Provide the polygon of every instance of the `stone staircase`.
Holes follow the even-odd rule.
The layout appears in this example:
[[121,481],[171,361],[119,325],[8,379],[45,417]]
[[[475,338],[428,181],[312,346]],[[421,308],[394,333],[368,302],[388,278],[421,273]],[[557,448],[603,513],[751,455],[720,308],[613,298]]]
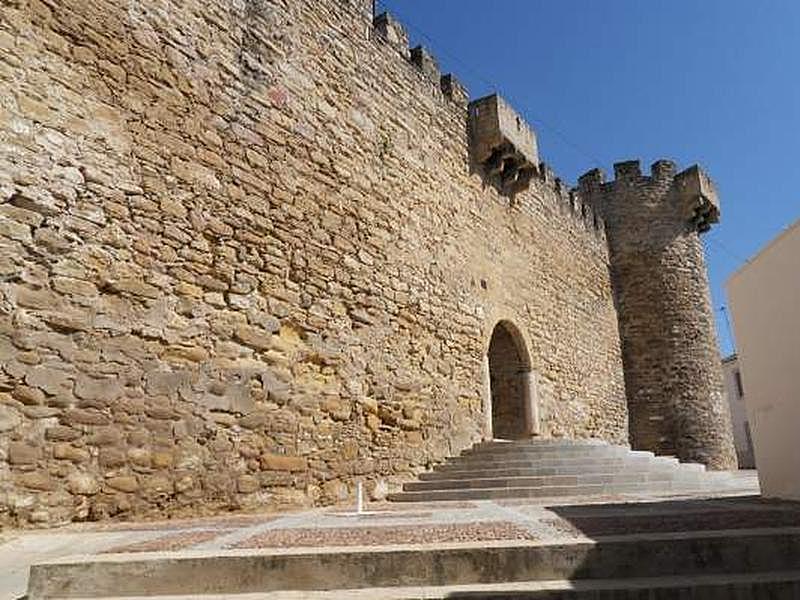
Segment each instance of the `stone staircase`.
[[[406,507],[357,517],[354,529],[394,528],[406,519],[423,529],[440,523],[465,523],[462,510],[497,511],[527,528],[534,538],[346,546],[248,547],[225,546],[211,550],[197,549],[173,552],[105,554],[59,559],[31,566],[27,599],[86,598],[114,600],[372,600],[453,599],[608,600],[724,600],[736,598],[759,600],[800,598],[800,507],[777,507],[749,503],[747,510],[726,512],[744,499],[707,497],[737,494],[738,479],[730,473],[707,472],[704,467],[593,440],[528,440],[483,442],[436,467],[392,497],[395,501],[490,500],[470,509],[445,504],[428,510],[443,517],[428,521],[428,514]],[[533,506],[549,515],[540,519],[491,499],[555,498],[560,506]],[[610,518],[618,526],[606,534],[591,528],[607,526]],[[317,522],[319,528],[330,527],[318,514],[301,531]],[[640,502],[661,495],[687,498]],[[622,503],[602,504],[614,495],[624,496]],[[558,529],[558,522],[572,524],[571,530]]]
[[634,451],[627,447],[611,445],[599,440],[535,440],[482,442],[439,465],[431,472],[421,474],[418,481],[405,484],[402,492],[390,495],[389,499],[398,502],[507,499],[516,498],[541,498],[598,495],[689,495],[735,491],[737,481],[730,473],[706,471],[705,465],[679,462],[676,458],[655,456],[652,452]]
[[66,559],[32,567],[28,600],[67,598],[122,600],[341,600],[500,599],[559,600],[787,600],[800,598],[800,529],[791,528],[783,530],[716,531],[703,533],[630,536],[552,544],[521,543],[380,548],[262,552],[228,552],[211,556],[198,552],[179,554],[108,555],[92,560]]

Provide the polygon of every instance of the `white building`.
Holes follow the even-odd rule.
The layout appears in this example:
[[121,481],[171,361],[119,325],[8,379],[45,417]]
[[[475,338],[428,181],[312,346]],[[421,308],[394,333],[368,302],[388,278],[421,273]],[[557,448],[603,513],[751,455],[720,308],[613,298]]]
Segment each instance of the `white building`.
[[740,469],[755,469],[755,463],[750,426],[745,403],[745,393],[737,355],[733,354],[722,361],[724,380],[731,415],[736,453]]
[[739,365],[745,386],[747,411],[752,433],[754,450],[762,491],[764,496],[800,500],[800,220],[773,240],[728,280],[727,289],[737,342]]

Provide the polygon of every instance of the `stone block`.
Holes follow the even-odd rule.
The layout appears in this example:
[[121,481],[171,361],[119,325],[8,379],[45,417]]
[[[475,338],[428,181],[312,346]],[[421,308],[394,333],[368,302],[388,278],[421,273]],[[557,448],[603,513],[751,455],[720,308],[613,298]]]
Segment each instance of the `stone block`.
[[351,495],[348,486],[342,481],[338,479],[334,479],[326,482],[322,486],[322,492],[328,499],[334,502],[342,502],[351,498]]
[[72,494],[81,495],[96,495],[100,490],[100,484],[95,478],[87,473],[76,472],[67,476],[67,488]]
[[270,333],[259,328],[243,325],[237,328],[235,332],[235,338],[243,344],[259,350],[270,350],[274,345],[274,336]]
[[131,464],[139,467],[150,468],[152,460],[152,454],[150,450],[145,448],[132,448],[127,451],[127,457]]
[[40,448],[24,442],[10,442],[8,448],[8,463],[14,465],[29,465],[36,464],[41,457],[42,453]]
[[79,463],[88,461],[90,455],[86,449],[76,447],[68,443],[62,442],[60,443],[56,443],[53,447],[53,458],[60,460],[67,460],[72,462]]
[[258,491],[260,488],[260,482],[258,478],[250,475],[241,475],[237,480],[237,488],[240,493],[252,493]]
[[117,476],[108,478],[105,483],[109,488],[126,493],[131,493],[136,492],[139,488],[139,482],[135,476]]
[[22,385],[16,386],[12,392],[12,397],[25,405],[43,405],[45,400],[45,395],[40,389]]
[[113,402],[121,395],[123,388],[122,384],[119,378],[94,378],[80,373],[76,378],[74,388],[74,393],[76,397],[86,400],[103,400],[109,402]]
[[21,424],[22,420],[19,411],[9,405],[0,404],[0,432],[5,432],[12,431]]
[[173,452],[167,451],[153,451],[151,458],[153,468],[162,469],[167,469],[172,467],[175,462],[175,457]]
[[125,465],[126,463],[126,454],[120,449],[107,447],[100,450],[98,458],[98,462],[101,467],[109,469]]
[[58,442],[67,441],[73,441],[81,437],[82,433],[78,430],[71,427],[61,426],[53,426],[55,427],[50,427],[45,430],[45,439]]
[[69,372],[59,369],[47,366],[36,366],[27,371],[25,378],[26,383],[31,387],[38,388],[46,393],[50,395],[57,395],[63,393],[72,393],[72,376]]
[[330,397],[323,400],[321,404],[322,409],[332,417],[335,421],[345,421],[349,420],[352,413],[352,405],[349,399],[337,397]]
[[273,471],[305,471],[307,468],[307,462],[306,458],[299,456],[291,456],[276,454],[266,453],[261,455],[261,466],[264,470]]
[[55,485],[53,479],[47,474],[40,472],[29,472],[27,473],[17,474],[14,479],[16,483],[22,487],[39,491],[50,491],[54,489]]
[[68,425],[106,425],[111,422],[110,417],[99,410],[93,409],[69,409],[64,412],[62,418],[63,422]]

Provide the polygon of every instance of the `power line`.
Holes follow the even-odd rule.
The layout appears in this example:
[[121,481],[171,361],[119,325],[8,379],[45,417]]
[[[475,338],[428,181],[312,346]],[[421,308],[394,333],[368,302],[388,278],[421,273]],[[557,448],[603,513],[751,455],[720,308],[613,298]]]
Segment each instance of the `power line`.
[[724,244],[718,240],[712,237],[707,237],[703,239],[705,239],[708,243],[717,247],[723,252],[733,259],[738,263],[743,264],[748,260],[740,256],[736,253],[732,251]]
[[[489,88],[495,90],[500,90],[502,87],[462,59],[442,46],[423,30],[409,20],[399,12],[389,7],[384,0],[374,0],[375,10],[379,12],[388,11],[397,15],[404,26],[426,41],[432,49],[435,49],[437,54],[445,56],[462,67]],[[566,146],[578,154],[592,162],[595,167],[603,167],[602,162],[591,152],[570,140],[561,130],[543,119],[537,117],[526,102],[517,102],[519,99],[506,92],[503,93],[514,106],[520,106],[533,122],[537,123],[555,135]]]
[[722,313],[726,329],[728,339],[728,343],[734,354],[736,351],[736,347],[731,324],[726,305],[722,305],[719,310]]

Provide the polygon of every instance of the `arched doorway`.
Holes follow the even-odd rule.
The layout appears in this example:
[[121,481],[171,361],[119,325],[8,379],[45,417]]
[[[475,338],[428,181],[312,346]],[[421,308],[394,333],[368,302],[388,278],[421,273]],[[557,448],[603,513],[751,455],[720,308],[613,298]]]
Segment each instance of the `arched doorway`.
[[522,439],[538,433],[535,400],[529,355],[521,333],[511,321],[500,321],[493,330],[487,354],[491,411],[491,423],[492,437],[500,439]]

